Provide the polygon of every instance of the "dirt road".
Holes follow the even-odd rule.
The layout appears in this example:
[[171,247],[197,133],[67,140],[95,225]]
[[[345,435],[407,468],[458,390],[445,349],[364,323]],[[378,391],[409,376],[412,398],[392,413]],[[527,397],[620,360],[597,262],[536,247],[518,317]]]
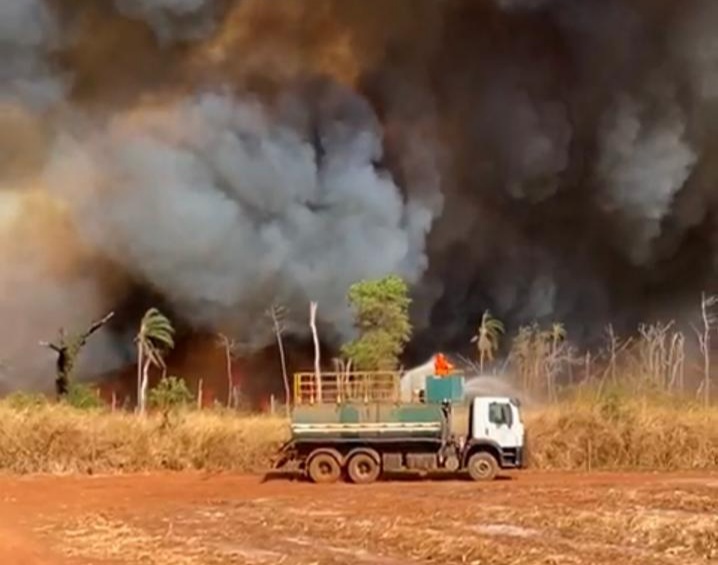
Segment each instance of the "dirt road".
[[23,478],[0,477],[0,562],[4,565],[113,565],[326,564],[355,563],[385,565],[437,563],[512,564],[686,564],[718,561],[718,475],[546,474],[524,472],[489,484],[454,481],[401,481],[362,487],[342,484],[326,487],[280,479],[262,483],[259,477],[179,474],[80,478],[31,477]]

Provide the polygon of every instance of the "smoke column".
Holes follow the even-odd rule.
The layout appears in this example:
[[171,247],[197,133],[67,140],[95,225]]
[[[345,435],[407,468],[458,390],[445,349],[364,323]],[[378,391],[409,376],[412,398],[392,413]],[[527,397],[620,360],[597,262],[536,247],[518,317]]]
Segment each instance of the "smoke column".
[[[271,327],[260,320],[273,301],[289,307],[288,331],[299,337],[305,335],[308,301],[318,300],[322,333],[330,346],[351,335],[351,317],[344,299],[349,285],[359,279],[398,273],[412,285],[417,336],[411,354],[422,360],[437,347],[464,347],[481,312],[488,307],[509,324],[562,319],[576,338],[591,339],[609,321],[627,329],[643,318],[680,315],[716,278],[716,169],[713,154],[718,124],[718,7],[710,0],[393,0],[371,3],[355,0],[117,0],[105,2],[66,0],[15,0],[0,4],[0,248],[4,259],[0,277],[0,351],[4,387],[41,386],[50,380],[53,358],[36,345],[63,327],[77,330],[107,311],[158,301],[187,333],[225,330],[256,350],[272,343]],[[134,318],[97,335],[81,361],[82,371],[96,375],[130,361]]]

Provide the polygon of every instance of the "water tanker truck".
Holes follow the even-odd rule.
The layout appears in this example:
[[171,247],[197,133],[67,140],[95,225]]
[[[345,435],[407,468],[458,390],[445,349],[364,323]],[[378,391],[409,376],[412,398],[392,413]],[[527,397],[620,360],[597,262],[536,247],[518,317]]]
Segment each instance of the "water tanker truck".
[[463,375],[427,376],[421,394],[408,399],[402,393],[400,372],[373,372],[369,373],[301,373],[294,375],[294,400],[291,415],[291,439],[281,447],[274,464],[275,469],[299,471],[316,483],[333,483],[343,478],[358,485],[372,483],[384,474],[407,471],[426,473],[442,472],[467,474],[475,481],[493,480],[501,469],[518,469],[524,466],[524,431],[518,401],[507,397],[470,397],[465,394]]

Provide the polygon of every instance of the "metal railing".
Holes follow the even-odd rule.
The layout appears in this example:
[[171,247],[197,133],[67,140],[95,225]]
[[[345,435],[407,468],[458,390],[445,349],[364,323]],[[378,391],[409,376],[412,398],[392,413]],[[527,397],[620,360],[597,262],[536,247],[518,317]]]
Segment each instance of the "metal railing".
[[326,372],[320,373],[319,378],[312,372],[295,373],[294,378],[294,405],[318,404],[354,402],[399,402],[401,395],[401,376],[399,372],[386,371],[384,372]]

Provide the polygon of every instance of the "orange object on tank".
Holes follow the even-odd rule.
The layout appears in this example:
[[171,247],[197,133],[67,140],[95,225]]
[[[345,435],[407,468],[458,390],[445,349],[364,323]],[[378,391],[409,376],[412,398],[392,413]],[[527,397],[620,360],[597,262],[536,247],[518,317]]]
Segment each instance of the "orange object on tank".
[[435,357],[434,364],[435,372],[434,370],[436,376],[448,376],[454,368],[454,367],[446,358],[443,353],[438,353]]

